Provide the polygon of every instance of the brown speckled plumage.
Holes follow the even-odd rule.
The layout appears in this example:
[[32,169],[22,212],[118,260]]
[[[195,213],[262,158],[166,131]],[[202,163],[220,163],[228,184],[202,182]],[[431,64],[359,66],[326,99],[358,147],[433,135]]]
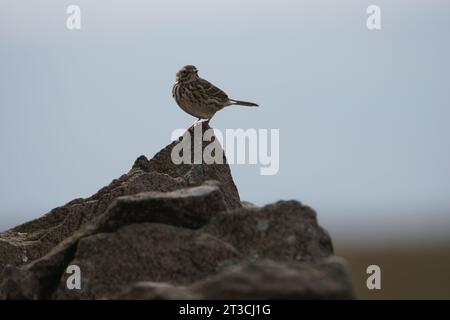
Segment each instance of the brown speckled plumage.
[[232,105],[252,106],[255,107],[259,105],[249,102],[231,99],[227,95],[227,94],[206,80],[199,77],[197,68],[192,65],[186,65],[176,73],[176,81],[173,87],[172,92],[173,96],[180,108],[191,115],[200,119],[211,119],[216,112],[227,106]]

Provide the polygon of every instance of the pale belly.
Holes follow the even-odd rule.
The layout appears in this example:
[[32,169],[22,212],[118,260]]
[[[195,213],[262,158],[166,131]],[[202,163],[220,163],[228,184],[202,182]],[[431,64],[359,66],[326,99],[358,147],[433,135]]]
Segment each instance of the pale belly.
[[184,99],[180,99],[181,101],[177,101],[178,104],[182,110],[195,117],[203,119],[210,119],[217,111],[221,109],[216,107],[218,106],[210,104],[198,103],[196,104],[189,101],[182,101]]

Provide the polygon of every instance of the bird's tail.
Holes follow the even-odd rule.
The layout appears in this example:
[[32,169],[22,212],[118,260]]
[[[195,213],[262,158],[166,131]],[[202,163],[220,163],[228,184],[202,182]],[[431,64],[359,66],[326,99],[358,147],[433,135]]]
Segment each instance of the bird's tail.
[[231,104],[236,105],[246,106],[253,107],[258,107],[258,104],[251,102],[242,101],[238,100],[230,99]]

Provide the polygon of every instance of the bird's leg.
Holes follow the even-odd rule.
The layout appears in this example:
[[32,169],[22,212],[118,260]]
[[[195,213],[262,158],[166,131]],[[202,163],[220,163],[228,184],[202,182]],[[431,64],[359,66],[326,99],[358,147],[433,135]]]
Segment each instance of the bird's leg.
[[187,130],[188,131],[196,125],[201,119],[202,118],[198,118]]
[[206,119],[202,119],[198,118],[200,119],[198,121],[203,123],[201,124],[205,124],[208,125],[211,119],[211,118]]

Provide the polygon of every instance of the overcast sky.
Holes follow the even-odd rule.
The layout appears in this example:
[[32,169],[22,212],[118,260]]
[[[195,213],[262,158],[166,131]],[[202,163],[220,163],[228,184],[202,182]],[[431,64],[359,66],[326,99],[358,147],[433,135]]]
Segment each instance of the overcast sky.
[[[174,129],[188,127],[194,119],[179,109],[172,98],[171,91],[176,71],[185,64],[195,64],[201,75],[225,90],[234,98],[259,102],[260,109],[232,107],[218,113],[211,123],[215,128],[280,129],[280,170],[276,176],[260,176],[259,165],[232,165],[232,172],[242,198],[262,205],[281,199],[297,199],[316,209],[321,224],[326,227],[337,242],[351,244],[387,241],[437,241],[446,235],[450,225],[450,7],[449,1],[347,1],[229,0],[225,1],[51,0],[31,1],[1,0],[0,8],[0,231],[25,222],[75,198],[88,196],[129,170],[135,158],[142,154],[150,157],[167,144]],[[370,32],[366,27],[366,8],[373,3],[381,7],[382,30]],[[81,30],[69,31],[66,27],[66,8],[73,3],[81,7]]]

